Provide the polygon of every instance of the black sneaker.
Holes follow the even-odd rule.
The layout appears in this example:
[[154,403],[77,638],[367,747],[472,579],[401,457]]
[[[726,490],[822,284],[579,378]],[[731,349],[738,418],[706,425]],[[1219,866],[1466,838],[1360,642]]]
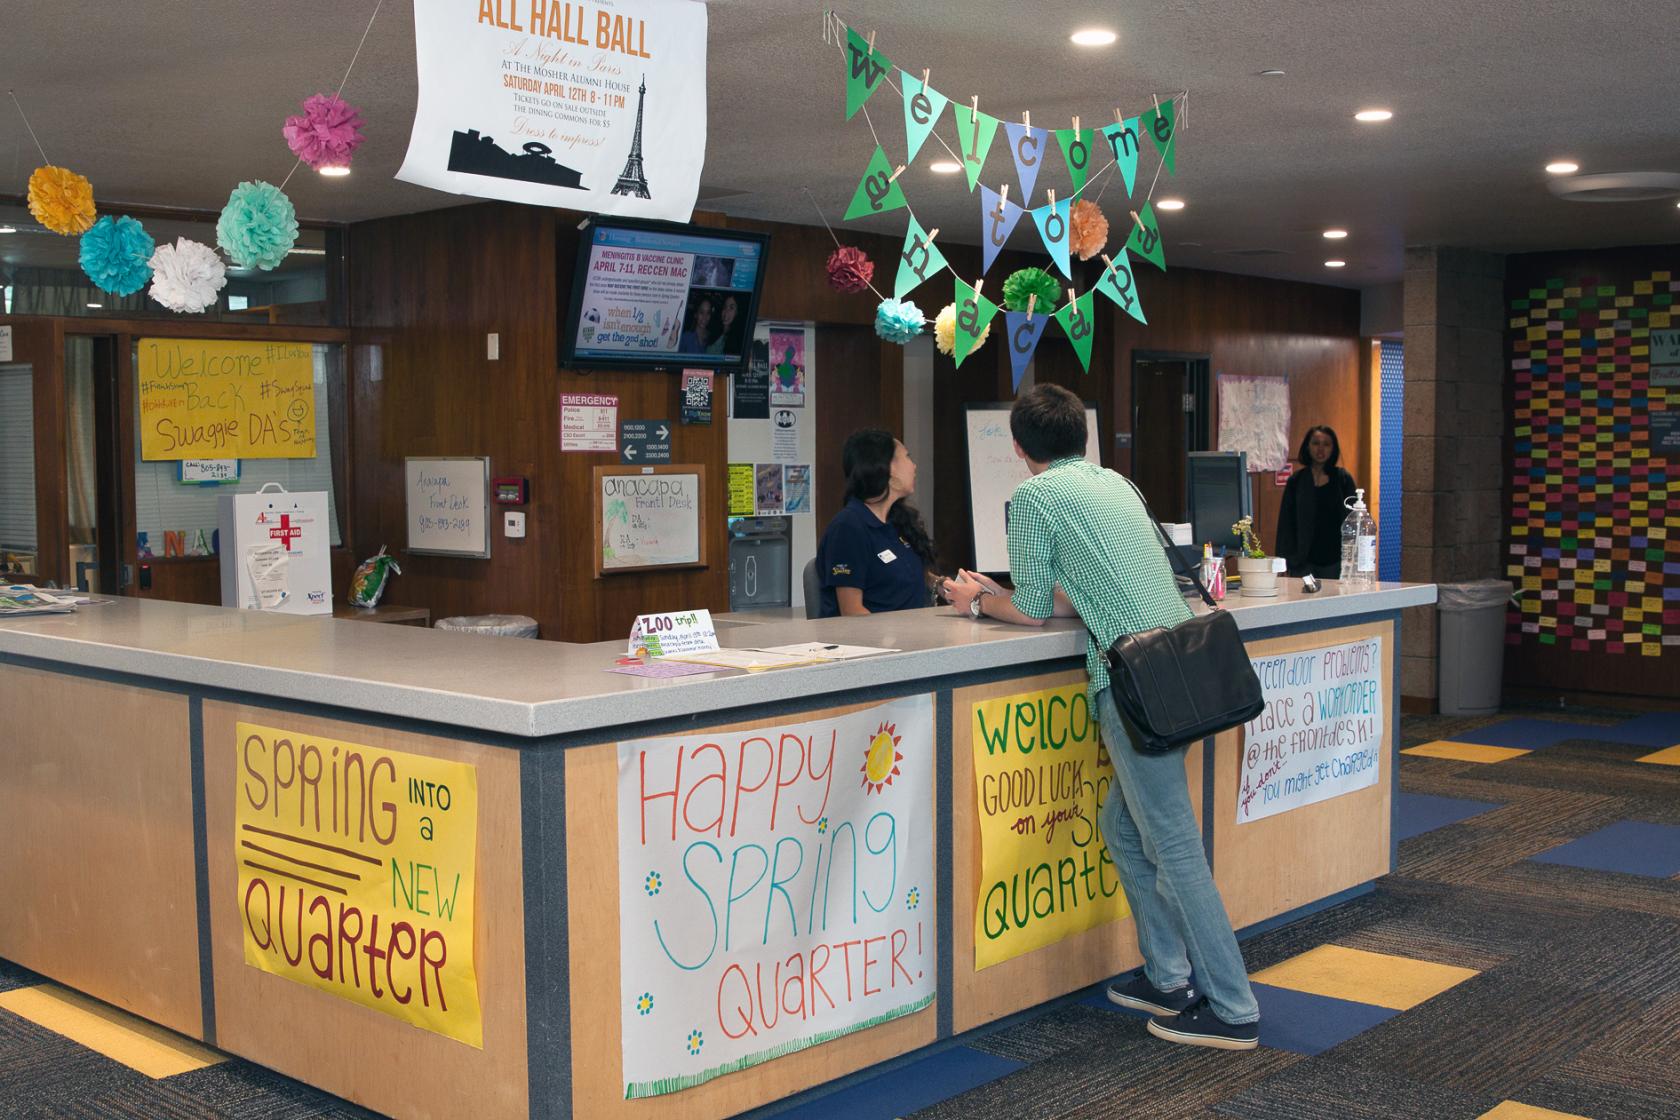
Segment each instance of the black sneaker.
[[1169,991],[1163,991],[1153,986],[1144,973],[1140,972],[1129,981],[1113,981],[1107,987],[1107,998],[1117,1005],[1161,1016],[1176,1016],[1200,998],[1200,993],[1188,985]]
[[1158,1037],[1176,1043],[1229,1050],[1250,1050],[1258,1047],[1259,1021],[1242,1024],[1228,1024],[1213,1013],[1204,996],[1173,1017],[1166,1019],[1152,1019],[1145,1025],[1148,1031]]

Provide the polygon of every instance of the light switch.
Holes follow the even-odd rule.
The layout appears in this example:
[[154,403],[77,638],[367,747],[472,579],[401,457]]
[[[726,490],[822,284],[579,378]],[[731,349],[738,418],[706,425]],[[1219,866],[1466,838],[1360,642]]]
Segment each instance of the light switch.
[[504,513],[504,536],[508,538],[524,538],[526,534],[526,516],[524,512],[514,512],[510,511]]
[[492,332],[487,335],[487,356],[488,360],[499,360],[499,333]]

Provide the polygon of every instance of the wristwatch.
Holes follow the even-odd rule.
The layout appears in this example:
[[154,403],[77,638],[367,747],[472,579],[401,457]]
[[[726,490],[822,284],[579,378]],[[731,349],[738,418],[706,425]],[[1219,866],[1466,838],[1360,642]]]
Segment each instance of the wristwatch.
[[982,588],[971,600],[968,609],[972,619],[978,620],[984,617],[981,602],[984,597],[993,594],[989,589]]

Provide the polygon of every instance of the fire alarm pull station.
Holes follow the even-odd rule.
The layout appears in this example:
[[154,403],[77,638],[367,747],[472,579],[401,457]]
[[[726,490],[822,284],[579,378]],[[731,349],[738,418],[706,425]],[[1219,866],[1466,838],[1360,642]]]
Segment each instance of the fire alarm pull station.
[[494,499],[497,504],[506,505],[526,505],[528,500],[529,483],[525,477],[504,477],[493,480]]

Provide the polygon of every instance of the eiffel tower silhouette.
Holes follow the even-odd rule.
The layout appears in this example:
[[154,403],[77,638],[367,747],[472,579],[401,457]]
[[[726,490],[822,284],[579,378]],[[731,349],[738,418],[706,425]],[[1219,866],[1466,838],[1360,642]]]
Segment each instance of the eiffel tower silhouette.
[[632,195],[646,199],[651,198],[643,166],[642,143],[642,126],[646,87],[644,74],[640,83],[636,124],[630,153],[625,167],[621,173],[611,193],[615,195]]

